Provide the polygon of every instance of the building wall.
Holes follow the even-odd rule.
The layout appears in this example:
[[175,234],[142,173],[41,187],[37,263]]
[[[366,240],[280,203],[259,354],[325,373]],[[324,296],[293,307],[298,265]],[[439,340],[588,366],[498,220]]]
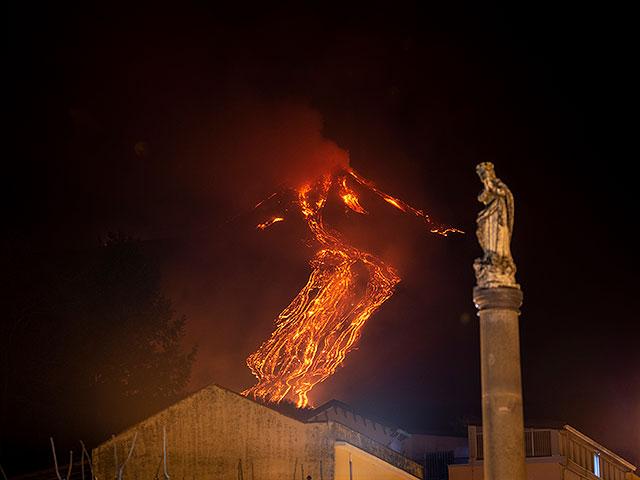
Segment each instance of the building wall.
[[[416,478],[422,478],[420,466],[345,426],[332,422],[304,423],[286,416],[226,389],[214,385],[205,388],[116,436],[119,464],[122,464],[136,432],[137,436],[134,453],[123,473],[123,480],[133,480],[134,476],[147,479],[163,478],[163,428],[166,429],[167,472],[172,479],[264,479],[307,478],[329,480],[334,478],[336,440],[343,440],[374,455],[381,460],[393,463],[415,474]],[[101,479],[116,478],[113,441],[107,441],[92,451],[97,475]]]
[[[527,458],[527,469],[530,465],[556,462],[562,465],[565,479],[570,480],[588,479],[615,480],[625,480],[625,473],[635,470],[634,466],[569,425],[565,425],[562,429],[549,429],[525,428],[525,447]],[[469,467],[481,467],[483,455],[482,432],[481,427],[475,426],[468,426],[469,448]]]
[[[624,480],[636,469],[633,465],[569,425],[565,425],[562,429],[545,429],[525,428],[526,457],[527,480]],[[481,426],[468,426],[469,448],[469,464],[449,465],[450,480],[483,479],[483,452]]]
[[[557,463],[527,463],[526,470],[527,480],[580,480],[567,475],[563,476],[563,468],[561,464]],[[484,477],[482,465],[449,465],[449,480],[482,480]]]
[[365,451],[345,442],[337,441],[335,449],[335,480],[416,480],[419,478],[401,469],[381,460]]
[[[592,473],[585,470],[581,471],[576,469],[571,465],[564,465],[558,462],[548,462],[544,463],[527,463],[527,480],[597,480],[598,478]],[[482,465],[449,465],[449,480],[482,480],[484,476]],[[621,478],[633,478],[624,476]]]
[[[224,389],[214,386],[204,389],[146,420],[117,436],[118,452],[121,462],[136,430],[135,459],[130,460],[122,479],[133,479],[133,462],[138,478],[153,479],[159,470],[159,478],[163,477],[163,428],[166,428],[167,470],[171,478],[221,479],[225,478],[270,479],[292,478],[293,473],[310,475],[314,478],[333,478],[334,445],[324,424],[304,424]],[[97,467],[98,477],[102,479],[115,478],[113,442],[108,441],[94,450],[93,457]]]

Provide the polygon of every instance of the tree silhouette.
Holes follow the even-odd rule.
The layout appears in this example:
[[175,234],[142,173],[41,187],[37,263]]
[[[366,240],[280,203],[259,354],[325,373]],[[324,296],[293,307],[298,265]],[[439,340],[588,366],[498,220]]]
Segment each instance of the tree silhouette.
[[97,249],[69,252],[38,251],[17,245],[3,256],[5,298],[3,305],[5,316],[0,333],[0,349],[2,353],[2,385],[0,429],[0,457],[8,470],[19,468],[19,451],[30,451],[29,467],[46,466],[49,460],[43,451],[43,462],[34,461],[33,453],[40,445],[33,445],[34,439],[43,437],[42,449],[46,449],[46,438],[54,434],[63,449],[83,438],[92,444],[174,402],[187,385],[197,348],[183,349],[185,317],[175,314],[169,299],[161,293],[159,264],[143,243],[125,234],[112,235]]
[[102,250],[95,271],[94,285],[85,297],[90,300],[85,307],[92,321],[77,328],[84,328],[83,357],[92,359],[83,365],[86,383],[106,398],[111,396],[124,397],[146,403],[170,399],[181,393],[189,379],[190,372],[196,351],[195,347],[188,353],[183,353],[181,344],[184,334],[185,317],[175,315],[169,300],[160,293],[160,274],[155,261],[148,255],[143,254],[140,243],[126,235],[110,235]]

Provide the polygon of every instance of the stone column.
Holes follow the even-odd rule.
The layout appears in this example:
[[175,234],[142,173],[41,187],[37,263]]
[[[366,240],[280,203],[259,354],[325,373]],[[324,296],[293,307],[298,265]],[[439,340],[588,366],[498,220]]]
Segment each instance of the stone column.
[[519,330],[519,308],[522,303],[523,296],[520,288],[506,287],[497,287],[487,288],[477,287],[472,291],[480,322],[482,405],[482,423],[484,459],[484,480],[526,480],[524,441],[523,412],[520,363]]
[[486,206],[478,215],[476,234],[484,256],[475,260],[474,266],[477,282],[473,295],[480,322],[484,474],[485,480],[526,480],[519,337],[519,310],[523,297],[521,290],[515,279],[516,267],[511,254],[510,244],[514,225],[514,198],[507,185],[496,176],[494,165],[484,161],[475,167],[484,187],[477,199]]

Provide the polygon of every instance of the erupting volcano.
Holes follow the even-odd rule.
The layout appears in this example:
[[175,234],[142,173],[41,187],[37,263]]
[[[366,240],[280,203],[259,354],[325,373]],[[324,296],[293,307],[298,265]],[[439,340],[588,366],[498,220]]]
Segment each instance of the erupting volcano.
[[[401,211],[421,217],[427,224],[431,232],[446,235],[450,232],[462,232],[456,229],[435,224],[427,214],[379,190],[349,168],[333,175],[325,175],[313,183],[296,189],[297,197],[296,203],[320,246],[311,263],[313,269],[306,285],[278,317],[276,328],[269,339],[247,359],[247,364],[259,382],[243,393],[267,401],[281,402],[289,393],[297,398],[298,407],[308,406],[308,393],[313,387],[333,374],[360,336],[363,326],[374,311],[391,296],[400,278],[394,269],[375,256],[346,243],[339,233],[324,224],[322,214],[330,191],[334,185],[346,207],[359,214],[366,214],[355,192],[348,185],[349,179],[367,188]],[[259,224],[257,228],[264,229],[285,219],[275,216],[269,221]]]

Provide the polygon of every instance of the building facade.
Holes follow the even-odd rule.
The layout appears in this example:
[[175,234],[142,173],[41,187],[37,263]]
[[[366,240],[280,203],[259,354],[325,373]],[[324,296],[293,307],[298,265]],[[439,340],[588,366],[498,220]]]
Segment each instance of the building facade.
[[[639,477],[635,476],[636,467],[569,425],[558,428],[525,428],[525,443],[527,480],[630,480]],[[465,464],[449,465],[449,480],[479,480],[483,478],[483,441],[482,428],[478,426],[468,426],[469,462]]]
[[152,479],[161,478],[202,480],[238,479],[362,480],[366,479],[397,480],[415,480],[423,478],[421,465],[361,433],[333,420],[314,418],[304,422],[290,417],[217,385],[212,385],[204,388],[98,446],[93,451],[94,472],[100,480],[117,478],[135,437],[135,446],[121,476],[123,480],[139,478]]

